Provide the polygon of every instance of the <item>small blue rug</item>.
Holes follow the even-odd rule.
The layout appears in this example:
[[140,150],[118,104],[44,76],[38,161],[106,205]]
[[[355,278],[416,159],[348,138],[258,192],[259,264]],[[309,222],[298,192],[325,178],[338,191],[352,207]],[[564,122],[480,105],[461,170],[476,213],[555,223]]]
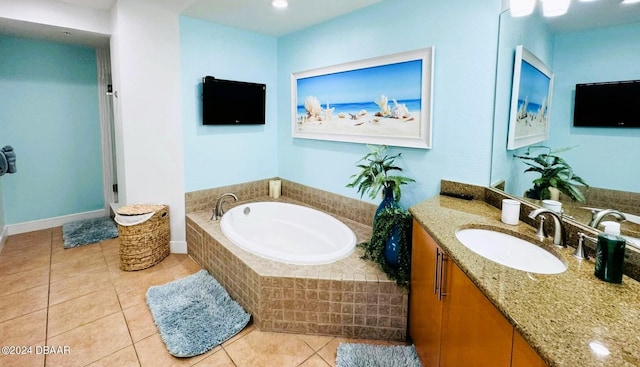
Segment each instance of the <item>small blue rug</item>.
[[336,367],[422,367],[414,346],[390,345],[357,344],[347,343],[340,343],[337,350]]
[[151,311],[155,323],[170,354],[177,357],[190,357],[202,354],[232,337],[243,329],[249,321],[250,317],[238,303],[234,301],[217,281],[203,269],[196,273],[181,279],[173,281],[163,285],[150,287],[146,293],[147,303]]
[[118,237],[118,229],[113,220],[109,217],[102,217],[98,218],[94,218],[65,223],[62,228],[64,243],[64,248],[71,248],[87,244],[96,243],[108,239]]

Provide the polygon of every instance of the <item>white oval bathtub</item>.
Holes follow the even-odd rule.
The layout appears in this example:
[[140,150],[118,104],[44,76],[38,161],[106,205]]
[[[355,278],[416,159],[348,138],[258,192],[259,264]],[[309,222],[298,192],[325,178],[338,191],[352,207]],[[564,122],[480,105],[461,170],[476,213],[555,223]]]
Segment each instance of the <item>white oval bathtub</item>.
[[239,205],[229,210],[221,219],[220,225],[224,235],[241,248],[264,258],[292,264],[311,265],[330,263],[348,256],[355,250],[356,236],[352,230],[339,220],[323,212],[311,208],[298,205],[278,202],[256,202]]

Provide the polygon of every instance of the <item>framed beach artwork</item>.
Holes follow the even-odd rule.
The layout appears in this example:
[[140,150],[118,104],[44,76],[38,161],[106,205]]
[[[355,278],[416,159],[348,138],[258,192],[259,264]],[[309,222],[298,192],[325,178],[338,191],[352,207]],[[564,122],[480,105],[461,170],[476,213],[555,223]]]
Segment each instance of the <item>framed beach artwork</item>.
[[550,68],[546,65],[532,53],[526,49],[521,44],[516,47],[510,110],[507,149],[512,150],[548,139],[549,131],[550,112],[553,83],[553,74]]
[[419,148],[427,149],[431,148],[433,66],[434,49],[431,47],[412,51],[327,67],[292,74],[291,80],[292,98],[292,137],[299,138],[327,140]]

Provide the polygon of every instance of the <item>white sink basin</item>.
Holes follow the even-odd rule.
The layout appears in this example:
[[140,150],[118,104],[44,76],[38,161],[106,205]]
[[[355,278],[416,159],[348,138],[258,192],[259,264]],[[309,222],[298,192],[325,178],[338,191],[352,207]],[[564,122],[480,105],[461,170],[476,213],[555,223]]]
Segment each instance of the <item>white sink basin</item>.
[[456,231],[456,236],[461,243],[474,252],[488,259],[498,263],[515,269],[533,273],[544,274],[557,274],[565,271],[567,267],[562,261],[552,254],[544,249],[532,243],[514,236],[504,233],[486,229],[477,229],[461,229]]

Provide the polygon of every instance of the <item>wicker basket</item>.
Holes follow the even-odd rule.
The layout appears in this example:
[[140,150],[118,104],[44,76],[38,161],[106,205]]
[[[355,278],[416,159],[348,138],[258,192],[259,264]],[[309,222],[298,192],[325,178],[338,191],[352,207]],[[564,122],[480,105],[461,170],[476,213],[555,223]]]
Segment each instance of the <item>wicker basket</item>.
[[125,271],[132,271],[146,269],[158,263],[168,256],[170,251],[170,244],[169,209],[164,205],[132,205],[120,208],[117,212],[120,215],[138,215],[155,213],[149,219],[141,223],[132,225],[126,225],[118,224],[120,243],[120,268]]

